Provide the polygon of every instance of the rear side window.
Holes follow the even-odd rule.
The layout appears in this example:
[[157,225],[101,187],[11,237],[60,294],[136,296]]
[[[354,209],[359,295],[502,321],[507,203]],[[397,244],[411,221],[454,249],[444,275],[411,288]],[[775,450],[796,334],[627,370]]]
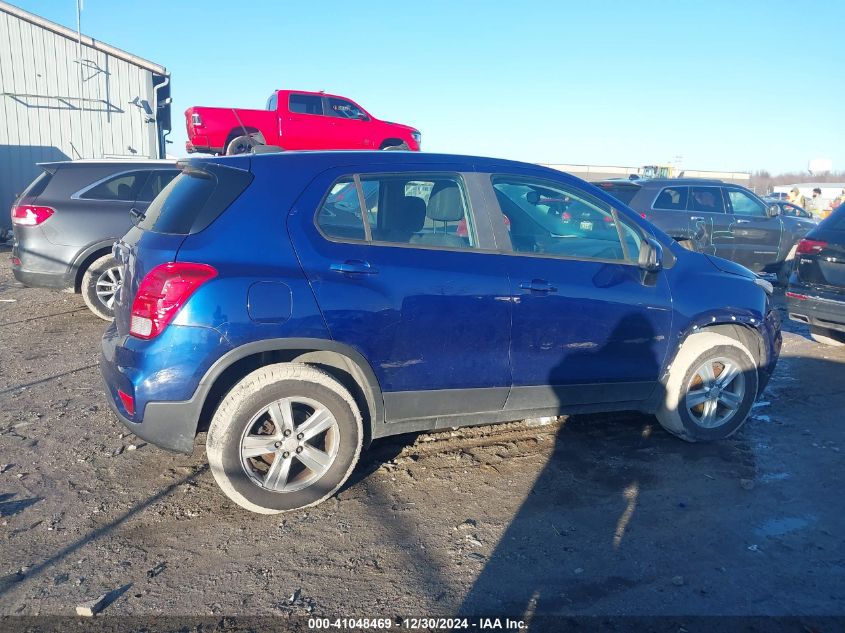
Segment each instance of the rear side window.
[[179,170],[174,169],[172,170],[155,170],[150,172],[145,184],[141,189],[136,200],[145,202],[152,201],[165,187],[171,181],[180,173]]
[[366,237],[357,188],[352,178],[345,178],[334,184],[319,211],[317,217],[317,224],[327,236],[335,239],[363,241]]
[[665,187],[657,196],[652,206],[653,209],[668,210],[685,210],[687,207],[687,203],[689,192],[689,187]]
[[178,234],[191,234],[200,232],[213,222],[249,185],[253,178],[250,173],[242,170],[211,164],[206,164],[199,166],[185,166],[180,174],[173,179],[152,202],[143,218],[138,224],[139,228],[159,233]]
[[268,99],[266,106],[267,110],[274,111],[277,109],[278,94],[275,91]]
[[313,95],[290,94],[289,99],[289,110],[294,113],[317,115],[323,115],[322,97]]
[[629,205],[641,187],[637,185],[618,183],[608,183],[598,183],[599,188],[613,196],[624,204]]
[[717,213],[724,213],[725,209],[721,191],[719,187],[690,187],[690,197],[688,207],[689,210],[700,212]]
[[[361,175],[359,189],[353,178],[345,178],[334,183],[318,213],[315,221],[325,236],[341,240],[362,240],[373,242],[459,249],[477,248],[477,241],[463,183],[457,175],[408,174]],[[365,205],[362,213],[361,199]]]
[[119,174],[81,192],[77,197],[84,199],[123,201],[131,202],[135,200],[138,192],[145,182],[150,172],[146,171],[133,171]]

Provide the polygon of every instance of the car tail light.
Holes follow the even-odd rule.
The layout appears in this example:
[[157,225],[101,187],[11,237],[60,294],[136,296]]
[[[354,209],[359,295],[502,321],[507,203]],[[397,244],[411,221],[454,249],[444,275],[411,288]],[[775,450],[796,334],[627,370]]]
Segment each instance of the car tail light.
[[820,253],[823,249],[827,247],[827,242],[823,241],[808,239],[802,239],[798,244],[796,250],[796,254],[801,255],[815,255]]
[[118,395],[126,411],[130,416],[134,416],[135,412],[135,404],[134,397],[128,394],[121,390],[118,390]]
[[806,300],[809,298],[805,295],[789,291],[788,290],[785,294],[787,297],[799,300]]
[[202,120],[199,114],[197,113],[192,113],[191,116],[191,122],[194,127],[200,127],[203,125]]
[[218,275],[216,269],[205,264],[182,262],[172,262],[159,265],[149,272],[142,281],[133,302],[131,313],[130,334],[143,339],[152,339],[161,333],[192,294],[204,283]]
[[26,205],[18,205],[12,207],[11,217],[13,224],[23,226],[36,226],[41,224],[53,215],[55,211],[51,207]]

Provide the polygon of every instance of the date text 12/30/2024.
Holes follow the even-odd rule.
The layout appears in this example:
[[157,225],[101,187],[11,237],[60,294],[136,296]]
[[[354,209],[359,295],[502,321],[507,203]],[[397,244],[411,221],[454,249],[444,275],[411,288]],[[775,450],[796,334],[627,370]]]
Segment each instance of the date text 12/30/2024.
[[446,618],[413,617],[396,619],[386,618],[308,618],[308,628],[314,630],[388,630],[392,629],[403,630],[462,630],[522,630],[527,628],[527,624],[522,620],[506,618]]

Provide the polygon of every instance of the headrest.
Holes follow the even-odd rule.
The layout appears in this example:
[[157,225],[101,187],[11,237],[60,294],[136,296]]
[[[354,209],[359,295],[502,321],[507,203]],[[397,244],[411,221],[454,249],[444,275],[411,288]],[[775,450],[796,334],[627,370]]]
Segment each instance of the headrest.
[[411,234],[418,232],[423,228],[426,216],[426,205],[424,200],[415,196],[404,196],[398,200],[398,204],[393,208],[388,216],[388,225],[386,228],[391,231],[396,231]]
[[431,220],[448,222],[461,220],[464,216],[464,203],[458,184],[452,181],[443,181],[435,183],[430,196],[427,208],[427,215]]

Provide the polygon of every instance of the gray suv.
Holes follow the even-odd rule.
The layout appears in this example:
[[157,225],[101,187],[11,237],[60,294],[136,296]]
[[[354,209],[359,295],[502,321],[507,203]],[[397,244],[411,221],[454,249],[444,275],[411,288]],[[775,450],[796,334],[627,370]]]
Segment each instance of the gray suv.
[[635,180],[607,180],[594,183],[639,213],[687,248],[718,256],[739,263],[757,273],[776,273],[779,284],[786,285],[791,271],[796,246],[799,240],[817,224],[811,219],[783,215],[778,204],[768,204],[751,191],[743,187],[715,180],[695,179],[639,179]]
[[11,215],[14,233],[12,256],[12,271],[17,280],[28,286],[67,289],[82,293],[86,304],[95,315],[106,320],[112,319],[114,297],[121,284],[121,272],[111,254],[113,243],[132,227],[132,216],[141,217],[155,196],[179,173],[173,161],[82,160],[39,164],[43,171],[14,202]]

